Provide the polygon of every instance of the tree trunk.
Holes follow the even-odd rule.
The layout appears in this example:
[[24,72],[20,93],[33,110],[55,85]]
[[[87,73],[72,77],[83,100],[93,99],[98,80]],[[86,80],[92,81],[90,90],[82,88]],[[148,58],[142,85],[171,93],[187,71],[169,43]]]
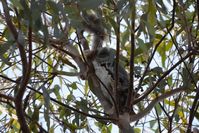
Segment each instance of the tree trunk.
[[119,118],[118,125],[122,133],[134,133],[133,127],[131,127],[130,122],[130,117],[128,113],[125,113],[119,116]]

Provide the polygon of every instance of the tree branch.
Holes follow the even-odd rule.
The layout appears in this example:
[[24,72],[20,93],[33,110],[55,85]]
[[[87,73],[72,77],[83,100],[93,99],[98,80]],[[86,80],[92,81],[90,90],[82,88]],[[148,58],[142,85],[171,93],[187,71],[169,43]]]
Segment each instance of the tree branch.
[[161,123],[160,119],[157,108],[155,106],[155,112],[157,117],[158,129],[160,133],[162,132],[161,127]]
[[[24,45],[22,41],[24,37],[20,34],[19,35],[16,29],[11,20],[11,15],[10,17],[9,11],[8,4],[6,0],[2,0],[2,4],[5,15],[5,19],[9,29],[11,32],[14,38],[17,43],[17,45],[19,49],[20,56],[22,61],[22,80],[20,84],[20,86],[17,92],[15,99],[15,106],[18,119],[20,125],[23,132],[28,133],[30,133],[30,131],[26,122],[24,113],[23,109],[23,105],[22,101],[24,93],[30,77],[30,72],[28,66],[26,54],[24,47]],[[30,66],[31,68],[31,63]]]
[[145,91],[143,95],[142,95],[138,98],[133,101],[133,104],[135,104],[141,101],[150,93],[154,90],[157,86],[166,76],[170,74],[170,72],[174,69],[185,60],[190,57],[193,53],[188,53],[187,55],[180,60],[167,71],[165,72],[164,73],[153,86],[149,88]]
[[199,97],[199,89],[197,86],[196,90],[196,94],[194,98],[194,100],[192,106],[190,110],[189,123],[187,129],[187,133],[189,133],[191,130],[192,126],[192,122],[193,120],[199,105],[199,101],[198,103]]
[[[50,100],[64,107],[77,113],[81,115],[87,116],[93,118],[97,119],[98,120],[106,120],[117,121],[117,119],[113,118],[106,117],[102,117],[97,115],[93,115],[80,111],[80,110],[70,106],[59,101],[58,101],[55,99],[51,97],[50,96]],[[5,76],[1,75],[0,76],[0,77],[12,82],[18,84],[20,84],[20,82],[18,82]],[[27,88],[41,95],[43,95],[43,93],[29,86],[27,86]]]
[[120,21],[119,12],[118,10],[118,14],[116,18],[117,23],[116,40],[116,64],[115,68],[116,66],[115,71],[115,89],[114,87],[113,91],[114,89],[113,94],[115,98],[116,104],[115,110],[116,108],[116,114],[118,118],[119,115],[119,111],[120,113],[119,107],[120,103],[119,105],[119,97],[120,99],[119,92],[118,84],[119,82],[119,74],[118,70],[119,66],[119,61],[120,45]]
[[176,100],[175,98],[175,104],[173,112],[172,110],[172,115],[168,117],[169,121],[169,125],[168,132],[172,132],[172,128],[173,122],[174,117],[179,106],[179,104],[178,104],[180,100],[181,96],[180,94],[179,96]]
[[131,121],[133,121],[131,122],[136,121],[147,115],[153,108],[157,103],[164,99],[174,95],[181,92],[186,90],[186,88],[176,88],[176,89],[169,91],[165,93],[160,96],[159,96],[150,102],[150,104],[142,111],[135,115],[131,116]]
[[65,45],[67,50],[63,49],[63,48],[56,45],[54,44],[58,44],[63,42],[59,42],[52,40],[50,42],[52,47],[72,57],[73,59],[77,64],[80,70],[79,74],[82,75],[79,77],[85,78],[86,76],[87,69],[86,65],[82,60],[80,56],[78,51],[71,45],[67,44],[69,45]]
[[86,39],[83,35],[83,32],[81,32],[77,30],[77,35],[79,43],[78,43],[80,50],[81,53],[83,57],[83,59],[89,70],[88,71],[88,81],[95,83],[93,84],[94,88],[93,86],[94,89],[90,88],[95,95],[97,96],[101,103],[105,103],[102,101],[105,101],[108,106],[108,102],[105,100],[107,99],[103,94],[101,90],[101,88],[100,83],[103,86],[110,96],[116,110],[118,110],[117,107],[116,101],[113,96],[113,95],[106,85],[105,85],[95,73],[94,67],[92,62],[93,60],[89,58],[85,59],[87,58],[84,56],[83,50],[80,44],[81,43],[83,46],[84,50],[89,50],[88,43]]
[[76,31],[78,39],[81,43],[83,47],[84,50],[89,50],[89,46],[88,43],[83,35],[83,31],[78,29],[77,28],[77,33]]
[[7,100],[14,101],[14,97],[3,94],[0,93],[1,100],[2,98]]
[[[162,42],[166,37],[168,35],[168,31],[160,40],[155,46],[155,47],[149,60],[144,72],[142,77],[141,78],[138,85],[138,89],[140,89],[142,85],[142,83],[144,79],[144,77],[145,77],[147,73],[151,62],[157,50],[157,49]],[[176,4],[175,0],[173,2],[173,9],[172,20],[171,27],[167,30],[170,31],[173,29],[175,22],[175,14]]]
[[[132,10],[131,27],[131,48],[130,63],[130,78],[129,83],[130,81],[129,85],[130,83],[128,90],[128,92],[127,103],[126,103],[128,108],[129,108],[130,111],[131,109],[132,93],[133,90],[134,92],[134,59],[135,43],[135,19],[136,15],[135,13],[136,9],[135,4],[136,4],[134,0],[130,3],[132,3],[131,5],[132,9],[130,10]],[[133,94],[133,98],[134,100],[134,96]]]

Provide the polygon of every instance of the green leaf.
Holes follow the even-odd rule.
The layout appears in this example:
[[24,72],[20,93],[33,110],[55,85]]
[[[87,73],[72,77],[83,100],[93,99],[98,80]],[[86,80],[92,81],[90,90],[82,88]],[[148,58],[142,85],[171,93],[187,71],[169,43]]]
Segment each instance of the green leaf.
[[80,114],[76,113],[75,112],[75,117],[72,122],[78,126],[80,125]]
[[60,100],[61,102],[61,97],[60,92],[59,92],[61,88],[60,87],[59,85],[54,85],[53,91],[55,95],[59,102]]
[[88,104],[87,100],[86,100],[82,98],[81,97],[81,101],[77,101],[76,104],[77,104],[77,108],[81,109],[83,112],[88,112],[88,106],[87,108]]
[[174,117],[176,122],[179,122],[180,120],[179,115],[175,113]]
[[162,64],[164,68],[165,66],[165,62],[167,57],[166,54],[166,46],[165,42],[162,42],[159,46],[157,50],[161,57],[162,61]]
[[5,44],[1,44],[0,47],[0,56],[4,56],[2,55],[7,52],[11,46],[11,43],[3,43]]
[[111,133],[112,129],[112,125],[111,123],[108,127],[108,129],[109,133]]
[[88,95],[89,90],[89,86],[87,80],[85,83],[84,89],[85,95]]
[[172,40],[169,40],[166,44],[166,48],[165,49],[166,51],[170,51],[173,45],[173,44]]
[[150,124],[150,128],[153,128],[157,121],[156,120],[152,120],[148,123]]
[[37,123],[39,120],[39,108],[41,107],[34,106],[34,111],[32,115],[31,120],[29,125],[32,132],[38,132],[37,127]]
[[175,104],[175,101],[173,100],[169,100],[165,99],[164,101],[166,101],[164,102],[170,106],[173,106],[174,108]]
[[156,22],[156,8],[154,0],[149,0],[148,3],[149,1],[148,12],[149,12],[148,15],[148,21],[151,26],[155,26]]
[[50,98],[49,94],[47,90],[47,88],[44,88],[46,87],[42,85],[41,90],[42,88],[44,100],[44,107],[45,105],[44,112],[44,118],[47,124],[48,130],[50,127],[50,117],[48,116],[50,116],[49,112],[50,106]]
[[[191,88],[191,84],[190,75],[186,68],[183,68],[182,71],[183,87],[186,88]],[[190,90],[191,92],[191,89]]]
[[155,107],[158,114],[159,115],[163,114],[162,113],[162,110],[159,104],[156,104]]
[[74,100],[75,98],[73,94],[69,94],[67,97],[67,101],[69,102]]
[[145,12],[142,16],[141,14],[140,21],[140,25],[138,31],[138,35],[136,36],[140,36],[142,32],[143,33],[146,34],[147,33],[146,30],[147,19],[147,15]]
[[13,5],[19,9],[23,9],[23,7],[20,2],[20,0],[10,0],[10,1]]
[[78,10],[77,6],[69,6],[63,10],[66,12],[67,16],[68,20],[69,18],[70,24],[71,26],[75,28],[82,28],[83,26],[82,22],[82,18],[79,13],[79,8]]
[[101,133],[110,133],[105,125],[103,125],[101,129]]
[[154,28],[156,24],[156,9],[155,2],[152,0],[147,1],[149,2],[148,8],[148,12],[147,19],[148,17],[147,22],[149,22],[145,24],[147,24],[147,27],[150,37],[151,40],[150,41],[151,43],[155,36],[155,28]]
[[53,62],[52,58],[47,58],[47,61],[49,65],[48,66],[48,72],[51,72],[53,70],[52,65],[53,67]]
[[134,133],[141,133],[141,129],[139,128],[134,128]]
[[60,118],[63,118],[71,115],[71,110],[67,109],[66,108],[61,106],[59,109],[58,109],[60,113],[59,114]]
[[135,56],[137,56],[141,54],[145,54],[150,55],[148,54],[150,47],[151,49],[152,45],[151,43],[144,43],[144,41],[143,40],[138,38],[137,40],[138,42],[138,47],[135,51]]
[[47,1],[47,5],[49,12],[55,15],[57,14],[58,16],[59,13],[59,9],[57,5],[58,4],[53,1]]
[[[6,56],[8,55],[6,54],[2,55],[0,55],[0,59],[2,60],[0,60],[2,63],[2,68],[6,63],[6,65],[11,66],[12,64],[13,63],[9,62],[9,58],[5,57]],[[5,55],[5,56],[4,57],[4,55]],[[4,63],[5,63],[5,64],[4,65]]]
[[72,82],[74,83],[70,84],[70,87],[75,90],[78,88],[76,84],[76,82]]
[[183,111],[182,110],[178,110],[178,112],[177,112],[179,116],[179,117],[182,121],[183,124],[186,124],[187,122],[186,118]]
[[109,17],[107,17],[107,18],[114,30],[117,35],[117,24],[113,18]]
[[167,84],[170,86],[174,85],[173,84],[173,80],[172,76],[168,76],[167,79]]
[[77,69],[77,67],[73,64],[75,63],[72,63],[66,58],[60,55],[58,58],[58,60],[62,61],[65,65],[66,64],[71,67],[75,69]]
[[32,116],[32,120],[37,122],[39,119],[39,108],[41,107],[34,106],[34,111]]
[[80,0],[79,3],[80,9],[95,9],[99,7],[103,2],[104,4],[104,0]]
[[57,125],[55,124],[54,124],[50,127],[49,132],[50,133],[55,133],[55,131],[54,131]]
[[122,48],[124,48],[127,41],[129,41],[129,30],[127,30],[121,34],[121,44]]

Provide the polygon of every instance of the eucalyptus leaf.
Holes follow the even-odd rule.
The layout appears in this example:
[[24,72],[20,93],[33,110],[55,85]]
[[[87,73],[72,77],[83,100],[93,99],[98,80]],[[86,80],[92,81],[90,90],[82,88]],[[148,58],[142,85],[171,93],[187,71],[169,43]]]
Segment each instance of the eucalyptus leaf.
[[48,130],[50,127],[50,113],[49,115],[50,107],[50,97],[48,91],[46,87],[42,85],[41,88],[43,92],[44,102],[45,109],[44,110],[45,114],[44,112],[44,118],[47,124]]
[[99,7],[103,2],[104,4],[104,0],[80,0],[79,3],[80,8],[83,9],[95,9]]

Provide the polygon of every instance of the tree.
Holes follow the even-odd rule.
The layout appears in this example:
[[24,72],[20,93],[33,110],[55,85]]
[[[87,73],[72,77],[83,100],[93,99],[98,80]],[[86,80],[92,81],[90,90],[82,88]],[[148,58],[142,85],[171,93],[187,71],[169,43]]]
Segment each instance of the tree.
[[[165,1],[159,0],[155,1],[115,0],[58,0],[54,1],[48,0],[43,0],[39,1],[33,0],[1,0],[1,16],[0,65],[0,96],[1,130],[5,132],[53,132],[57,131],[66,132],[95,132],[94,128],[98,127],[97,129],[102,132],[112,132],[112,124],[118,125],[122,132],[139,132],[149,130],[156,132],[197,132],[199,123],[199,114],[198,110],[199,102],[199,58],[198,30],[199,24],[199,1],[188,0],[184,1],[169,0]],[[128,71],[130,81],[127,98],[125,105],[125,112],[119,113],[115,110],[113,115],[107,114],[101,104],[100,98],[102,99],[100,90],[96,89],[102,83],[94,77],[95,71],[92,67],[92,60],[85,57],[85,51],[92,47],[92,34],[88,32],[84,31],[83,19],[82,14],[86,12],[94,12],[103,19],[102,25],[107,34],[107,38],[103,47],[113,47],[116,51],[116,66],[121,65]],[[117,104],[120,97],[116,88],[118,83],[118,67],[116,67],[115,93],[110,94],[116,102],[115,109],[118,109]],[[88,75],[91,75],[89,80]]]

